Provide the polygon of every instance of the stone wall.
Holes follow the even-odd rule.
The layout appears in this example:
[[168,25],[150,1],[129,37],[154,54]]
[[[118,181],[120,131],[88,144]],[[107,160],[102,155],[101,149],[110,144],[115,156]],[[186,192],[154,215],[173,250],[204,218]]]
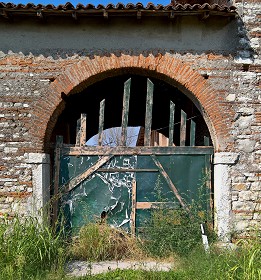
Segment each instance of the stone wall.
[[[240,16],[231,23],[238,32],[232,36],[238,43],[226,49],[226,41],[223,42],[224,50],[195,51],[186,49],[182,44],[183,50],[175,51],[175,41],[173,41],[173,49],[131,49],[127,52],[116,48],[117,42],[114,50],[88,50],[72,52],[61,51],[62,55],[57,55],[57,49],[50,49],[42,54],[7,51],[0,51],[0,215],[33,214],[47,201],[48,189],[51,183],[43,180],[50,167],[48,144],[52,130],[59,114],[64,108],[61,92],[72,94],[93,83],[104,78],[107,74],[114,75],[125,73],[131,69],[141,69],[141,73],[161,74],[176,85],[196,98],[203,107],[203,114],[211,132],[218,160],[215,164],[223,166],[214,176],[220,176],[220,170],[227,176],[221,183],[220,178],[215,178],[218,201],[215,205],[224,212],[219,218],[219,223],[223,224],[226,232],[235,232],[245,236],[250,228],[261,224],[261,112],[261,97],[260,82],[261,64],[260,55],[261,33],[261,5],[256,1],[236,2]],[[219,37],[228,40],[229,36]],[[196,40],[191,35],[191,41]]]
[[[261,60],[260,56],[261,44],[261,5],[257,1],[237,2],[238,11],[241,17],[238,26],[238,31],[240,38],[236,59],[234,61],[235,67],[232,76],[231,94],[227,96],[227,100],[231,103],[235,111],[234,122],[234,128],[232,133],[235,146],[235,151],[240,154],[239,162],[231,168],[231,193],[233,220],[235,227],[235,231],[241,232],[252,227],[260,227],[261,221],[261,104],[260,78],[261,76]],[[247,33],[247,38],[243,35]]]

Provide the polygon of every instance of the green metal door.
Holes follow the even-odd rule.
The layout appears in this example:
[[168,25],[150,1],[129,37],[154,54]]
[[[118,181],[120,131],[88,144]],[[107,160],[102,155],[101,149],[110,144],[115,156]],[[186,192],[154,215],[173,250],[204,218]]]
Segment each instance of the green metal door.
[[[195,148],[168,147],[154,148],[146,148],[140,147],[138,152],[136,147],[132,153],[121,155],[117,148],[109,150],[111,155],[105,163],[101,165],[90,175],[86,178],[83,176],[80,182],[76,180],[105,157],[101,155],[92,155],[92,151],[88,147],[84,153],[80,156],[68,155],[66,149],[61,153],[59,185],[60,183],[60,192],[64,193],[61,200],[61,207],[70,226],[73,230],[77,232],[81,226],[89,222],[101,222],[103,212],[106,216],[106,222],[114,227],[121,227],[128,231],[132,231],[136,228],[142,227],[143,222],[149,217],[151,209],[162,203],[175,208],[184,207],[188,207],[193,200],[199,199],[199,193],[205,198],[204,205],[206,211],[209,207],[209,201],[210,191],[208,181],[206,181],[207,174],[210,172],[210,156],[212,151],[209,147]],[[77,182],[69,186],[68,182],[74,181]],[[69,148],[69,154],[73,152],[73,148]],[[131,147],[127,149],[131,152]],[[109,153],[106,149],[105,153]]]

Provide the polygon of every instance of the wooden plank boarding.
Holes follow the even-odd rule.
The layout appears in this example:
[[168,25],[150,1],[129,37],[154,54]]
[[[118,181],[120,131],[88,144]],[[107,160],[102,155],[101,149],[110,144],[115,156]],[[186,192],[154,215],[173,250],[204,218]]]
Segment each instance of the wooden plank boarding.
[[80,133],[81,125],[81,121],[80,117],[77,121],[76,128],[76,146],[80,146]]
[[121,146],[126,146],[127,132],[128,120],[129,108],[130,90],[131,82],[131,78],[124,83],[124,87],[123,106],[122,115],[121,134]]
[[171,100],[170,103],[170,111],[169,126],[169,146],[173,146],[173,142],[174,126],[174,117],[175,109],[175,105]]
[[163,206],[163,207],[168,208],[178,208],[176,204],[172,202],[136,202],[136,209],[154,209],[152,208],[156,209]]
[[103,99],[100,103],[99,119],[99,123],[98,140],[98,146],[102,146],[103,133],[104,123],[104,119],[105,103],[105,99]]
[[192,120],[191,119],[190,132],[190,146],[195,146],[195,137],[196,123]]
[[75,177],[68,182],[64,185],[65,192],[68,192],[72,190],[73,189],[84,180],[91,175],[103,165],[114,156],[112,155],[106,155],[101,158],[94,164],[89,168],[79,175]]
[[210,142],[209,137],[204,136],[204,146],[209,146]]
[[128,168],[107,168],[109,169],[105,168],[100,168],[96,171],[99,172],[107,172],[111,173],[116,172],[158,172],[158,169],[142,169],[132,168],[134,169]]
[[80,125],[80,140],[79,142],[80,146],[85,146],[86,142],[86,117],[87,119],[86,114],[81,113],[83,114],[81,114]]
[[53,211],[52,224],[54,227],[57,220],[58,214],[58,202],[59,196],[58,198],[59,188],[60,170],[60,165],[61,149],[63,142],[63,136],[57,136],[56,139],[55,153],[54,168],[54,191],[52,205]]
[[136,194],[137,188],[136,181],[134,178],[132,185],[132,203],[131,220],[131,234],[134,235],[135,235],[135,230],[136,214]]
[[153,98],[153,95],[154,85],[148,78],[147,81],[147,91],[146,106],[145,125],[144,142],[144,146],[150,146],[151,133],[152,117]]
[[167,173],[164,169],[160,162],[158,160],[155,155],[151,155],[151,157],[153,160],[156,166],[158,167],[161,174],[167,183],[170,188],[171,188],[179,202],[184,209],[188,210],[188,209],[182,198],[177,189],[169,177]]
[[181,115],[180,130],[180,146],[185,146],[186,136],[186,123],[187,115],[182,109],[181,111]]
[[192,147],[188,146],[184,147],[177,146],[169,147],[142,147],[144,146],[136,147],[97,147],[86,146],[84,147],[76,147],[68,145],[64,145],[62,151],[62,155],[67,156],[65,155],[72,156],[78,156],[83,155],[81,156],[100,155],[108,154],[117,155],[150,155],[154,154],[158,155],[191,154],[213,154],[213,147],[203,146],[198,146]]

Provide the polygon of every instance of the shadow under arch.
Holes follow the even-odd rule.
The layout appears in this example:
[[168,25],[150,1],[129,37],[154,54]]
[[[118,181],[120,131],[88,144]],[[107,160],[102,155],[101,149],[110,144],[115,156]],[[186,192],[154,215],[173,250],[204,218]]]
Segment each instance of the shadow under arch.
[[226,151],[229,132],[228,122],[229,116],[223,106],[224,106],[218,92],[212,88],[211,84],[195,70],[194,70],[185,62],[168,54],[163,56],[159,55],[158,56],[150,55],[147,57],[142,56],[122,55],[118,57],[112,55],[109,57],[96,57],[92,59],[87,58],[69,68],[51,84],[49,93],[45,95],[38,101],[39,107],[42,113],[41,116],[37,117],[35,122],[32,126],[32,133],[39,139],[39,143],[46,152],[49,148],[49,145],[52,132],[59,116],[65,108],[66,100],[69,96],[80,92],[97,82],[109,77],[115,77],[119,75],[132,74],[155,78],[163,81],[177,88],[184,94],[189,97],[201,113],[208,127],[215,150],[216,151]]
[[[87,114],[87,124],[86,139],[88,140],[98,133],[100,103],[103,99],[105,105],[104,122],[104,146],[110,142],[108,138],[113,138],[115,143],[119,141],[120,136],[106,132],[107,129],[114,128],[111,132],[115,132],[115,129],[121,127],[123,99],[123,86],[126,81],[131,79],[129,108],[128,119],[128,127],[129,134],[136,134],[131,133],[131,127],[145,127],[145,116],[147,88],[147,80],[148,74],[144,75],[134,75],[132,70],[127,73],[104,79],[89,86],[81,92],[64,97],[66,105],[65,108],[58,118],[57,122],[52,134],[51,143],[55,142],[56,135],[62,135],[65,144],[75,144],[76,140],[76,125],[81,113]],[[210,137],[210,134],[200,111],[200,106],[196,107],[189,97],[184,94],[177,88],[164,81],[157,76],[153,77],[150,74],[148,79],[154,84],[152,119],[152,127],[153,135],[151,145],[166,145],[165,140],[159,144],[157,135],[162,135],[167,140],[169,136],[169,115],[170,101],[175,104],[175,109],[174,142],[175,146],[180,146],[180,127],[181,109],[185,112],[187,117],[186,134],[186,145],[190,145],[189,138],[191,121],[193,120],[196,125],[196,137],[195,146],[204,146],[204,136]],[[140,137],[137,144],[143,147],[143,141]]]

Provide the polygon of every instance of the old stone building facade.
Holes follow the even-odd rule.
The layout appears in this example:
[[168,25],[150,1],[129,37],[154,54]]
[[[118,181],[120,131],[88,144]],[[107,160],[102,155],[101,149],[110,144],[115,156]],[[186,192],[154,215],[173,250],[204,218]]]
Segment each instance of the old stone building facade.
[[57,120],[66,107],[66,97],[78,94],[90,86],[107,78],[123,75],[139,75],[159,79],[177,88],[194,102],[200,110],[207,125],[214,146],[213,171],[215,222],[218,234],[223,241],[230,241],[231,233],[235,232],[240,235],[246,235],[250,229],[261,225],[261,90],[260,86],[261,64],[260,54],[261,42],[261,3],[257,0],[248,0],[225,4],[218,1],[208,4],[174,3],[170,6],[136,5],[82,6],[73,7],[69,4],[56,7],[50,6],[16,5],[0,3],[0,216],[11,216],[16,214],[35,215],[48,201],[50,194],[53,146],[56,129],[58,135]]

